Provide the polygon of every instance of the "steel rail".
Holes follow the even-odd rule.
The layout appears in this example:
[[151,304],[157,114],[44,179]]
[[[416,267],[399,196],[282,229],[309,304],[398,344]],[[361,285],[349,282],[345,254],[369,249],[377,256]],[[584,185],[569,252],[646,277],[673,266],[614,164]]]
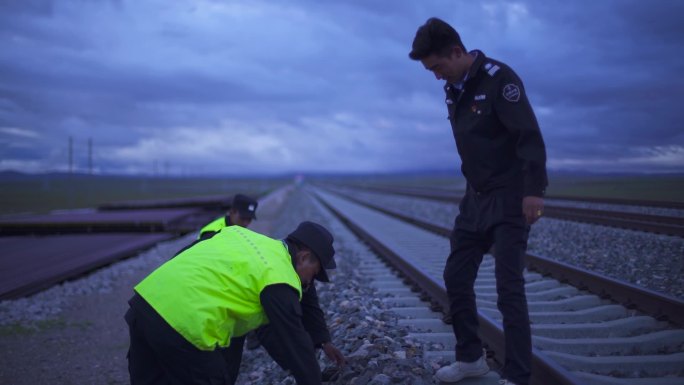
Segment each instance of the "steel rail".
[[[392,266],[422,291],[428,295],[431,301],[444,309],[449,309],[448,295],[442,285],[431,277],[420,267],[404,259],[395,253],[332,206],[315,194],[318,201],[330,211],[356,235],[366,243],[382,259]],[[530,380],[530,385],[546,385],[550,384],[565,385],[578,385],[582,384],[570,372],[541,354],[538,349],[532,348],[532,376]],[[504,336],[503,331],[491,318],[478,312],[481,334],[485,346],[494,353],[493,359],[499,364],[503,364],[500,358],[505,356]]]
[[589,209],[563,207],[546,205],[544,212],[545,216],[553,218],[601,225],[628,229],[653,233],[684,237],[684,218],[641,214]]
[[684,202],[668,201],[639,200],[635,199],[588,197],[584,197],[564,195],[551,195],[547,197],[551,199],[567,200],[580,201],[596,203],[602,203],[633,206],[640,206],[664,208],[679,209],[684,209]]
[[[590,209],[558,206],[546,203],[544,210],[544,216],[552,218],[581,222],[653,233],[684,237],[684,218],[668,216],[654,215],[605,210]],[[377,187],[363,186],[358,188],[362,188],[368,190],[415,197],[455,204],[460,202],[461,196],[454,195],[457,191],[451,193],[445,191],[410,189],[395,189],[387,187]]]
[[[546,198],[551,199],[577,201],[592,203],[600,203],[631,206],[640,206],[675,209],[684,209],[684,202],[672,201],[661,201],[638,199],[617,198],[595,197],[557,194],[546,195]],[[384,191],[403,191],[407,194],[420,194],[424,189],[413,188],[409,187],[391,186],[370,186],[366,184],[347,184],[351,187],[371,190]],[[437,188],[430,191],[446,196],[454,196],[457,194],[463,194],[464,190]]]
[[[680,327],[684,327],[684,301],[671,296],[660,293],[567,264],[530,253],[526,253],[526,265],[529,270],[537,271],[541,274],[550,276],[557,280],[591,292],[603,298],[608,298],[628,308],[639,310],[659,320],[668,321]],[[364,201],[350,195],[334,190],[326,189],[327,191],[369,208],[408,222],[439,235],[449,237],[451,229],[392,211]]]

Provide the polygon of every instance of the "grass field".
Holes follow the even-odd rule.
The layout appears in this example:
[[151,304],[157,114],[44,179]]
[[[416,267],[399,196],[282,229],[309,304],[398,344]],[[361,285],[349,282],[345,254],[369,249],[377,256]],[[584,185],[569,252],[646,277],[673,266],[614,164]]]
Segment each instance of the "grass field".
[[[684,202],[684,175],[602,175],[584,174],[586,175],[549,173],[549,185],[547,191],[547,196],[566,196],[600,198],[610,198],[667,202]],[[452,176],[446,173],[425,175],[385,175],[363,176],[340,178],[331,178],[337,181],[358,184],[392,186],[408,186],[432,188],[455,189],[463,190],[466,181],[455,171]]]
[[[68,175],[31,175],[27,176],[0,179],[0,215],[26,213],[45,213],[60,209],[94,208],[102,204],[134,200],[156,200],[221,195],[229,196],[238,193],[260,196],[280,186],[292,182],[292,178],[169,178]],[[684,175],[603,176],[591,175],[558,175],[551,173],[547,196],[562,195],[581,197],[617,198],[672,202],[684,202]],[[463,178],[457,172],[452,173],[392,175],[384,174],[341,177],[317,177],[311,179],[332,182],[424,187],[450,189],[462,189],[465,184]]]
[[548,195],[565,195],[583,197],[599,197],[656,201],[675,202],[684,202],[684,176],[644,175],[642,176],[614,176],[610,177],[602,176],[574,176],[554,177],[550,178],[550,184],[548,190]]
[[157,200],[222,195],[231,196],[237,192],[257,196],[265,194],[279,186],[289,183],[290,179],[279,178],[265,179],[189,178],[165,178],[68,175],[34,175],[25,177],[0,180],[0,215],[26,213],[47,213],[54,210],[62,210],[97,207],[102,204],[134,200]]

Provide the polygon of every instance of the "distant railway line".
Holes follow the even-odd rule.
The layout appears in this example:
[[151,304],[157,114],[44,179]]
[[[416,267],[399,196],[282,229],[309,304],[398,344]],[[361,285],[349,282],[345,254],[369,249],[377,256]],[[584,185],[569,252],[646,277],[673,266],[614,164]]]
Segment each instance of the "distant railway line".
[[[554,204],[553,199],[575,200],[585,202],[617,204],[624,205],[662,207],[676,209],[684,209],[684,205],[677,202],[657,202],[638,200],[629,200],[619,199],[556,197],[550,196],[546,203],[544,213],[546,217],[627,229],[675,236],[684,237],[684,217],[678,217],[659,215],[652,215],[629,212],[573,207],[566,207]],[[353,186],[353,188],[360,188],[380,192],[403,195],[457,204],[460,200],[463,192],[431,189],[362,186]]]

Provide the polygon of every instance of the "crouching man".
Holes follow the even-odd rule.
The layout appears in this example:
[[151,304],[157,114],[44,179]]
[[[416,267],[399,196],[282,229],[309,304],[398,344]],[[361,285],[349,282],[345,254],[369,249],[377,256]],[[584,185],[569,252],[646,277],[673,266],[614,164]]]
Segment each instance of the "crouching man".
[[[320,369],[314,353],[314,345],[302,322],[301,296],[313,283],[314,278],[324,282],[329,281],[326,269],[335,269],[333,237],[323,226],[312,222],[303,222],[283,241],[273,239],[238,226],[224,228],[212,237],[192,245],[154,271],[134,288],[135,293],[129,302],[130,306],[125,318],[129,326],[130,344],[128,356],[131,384],[232,384],[235,380],[219,348],[230,346],[231,337],[237,337],[268,323],[272,339],[280,341],[278,354],[283,360],[280,364],[290,370],[298,384],[321,384]],[[342,354],[333,347],[338,360],[343,360]]]

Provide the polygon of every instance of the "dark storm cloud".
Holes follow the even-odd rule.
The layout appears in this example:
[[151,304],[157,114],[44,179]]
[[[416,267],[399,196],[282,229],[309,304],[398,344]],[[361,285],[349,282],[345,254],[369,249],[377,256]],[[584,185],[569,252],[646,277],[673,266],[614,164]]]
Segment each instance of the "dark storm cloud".
[[571,169],[669,171],[684,169],[684,140],[679,103],[684,99],[681,16],[684,12],[684,1],[631,1],[569,2],[533,0],[510,2],[348,0],[331,2],[217,1],[31,1],[0,1],[0,123],[0,168],[40,171],[66,168],[66,143],[70,135],[83,153],[88,137],[94,140],[98,170],[106,172],[147,172],[153,162],[168,162],[180,169],[209,172],[350,171],[379,171],[437,168],[458,170],[458,161],[444,107],[440,82],[407,56],[416,28],[432,16],[439,16],[457,27],[468,49],[478,49],[511,65],[521,75],[544,132],[551,167]]

